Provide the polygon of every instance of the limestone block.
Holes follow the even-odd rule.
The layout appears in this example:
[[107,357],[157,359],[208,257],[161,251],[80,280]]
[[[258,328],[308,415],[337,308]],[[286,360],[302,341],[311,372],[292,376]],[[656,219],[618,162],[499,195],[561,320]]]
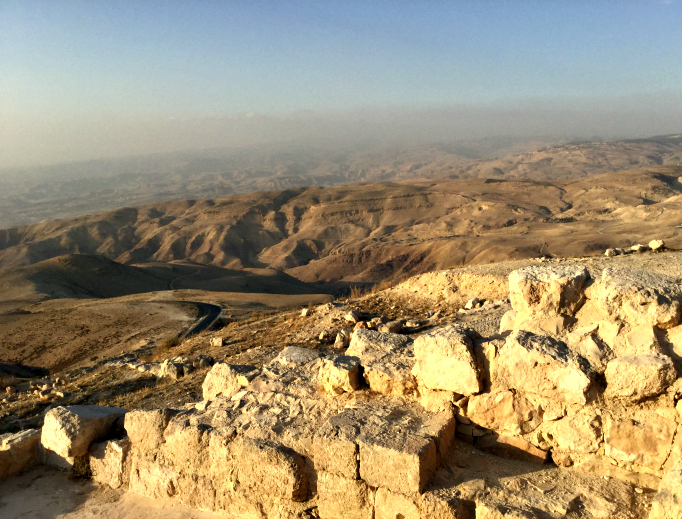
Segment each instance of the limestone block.
[[164,432],[170,420],[175,412],[169,409],[158,409],[146,411],[132,411],[126,414],[125,419],[124,428],[133,446],[142,456],[155,458],[156,454],[164,440]]
[[615,359],[608,362],[605,373],[607,387],[604,395],[611,398],[621,398],[636,402],[661,394],[677,379],[677,373],[671,358],[663,355],[632,355]]
[[657,493],[653,500],[648,518],[651,519],[679,519],[682,515],[682,458],[664,475]]
[[318,511],[320,519],[373,519],[374,503],[374,493],[364,481],[344,478],[340,476],[321,471],[318,474],[317,486],[318,494]]
[[451,409],[454,401],[454,393],[450,391],[433,390],[429,389],[422,385],[418,387],[419,395],[419,402],[426,411],[431,412],[438,412]]
[[320,356],[319,352],[311,349],[291,346],[285,348],[273,359],[272,363],[278,363],[285,366],[292,367],[301,366],[314,361]]
[[654,471],[659,471],[669,455],[677,426],[675,409],[666,410],[662,409],[658,411],[634,411],[632,415],[624,418],[614,418],[607,414],[603,416],[604,429],[605,454],[617,461],[639,465]]
[[153,461],[146,460],[133,455],[131,462],[130,480],[128,490],[132,493],[155,499],[174,497],[178,490],[178,473],[160,465]]
[[130,440],[126,438],[118,440],[110,440],[92,444],[89,449],[90,459],[90,467],[92,475],[92,479],[99,483],[107,485],[115,489],[119,488],[127,482],[128,476],[125,472],[127,457],[130,447]]
[[416,503],[409,497],[383,488],[378,488],[376,492],[375,505],[375,514],[374,519],[394,519],[399,517],[405,519],[421,519],[421,515],[420,510]]
[[524,397],[510,391],[502,391],[500,392],[471,396],[468,403],[467,415],[471,422],[482,427],[508,434],[517,435],[528,433],[537,428],[542,421],[540,410]]
[[422,381],[426,388],[450,391],[464,395],[470,395],[480,392],[482,388],[473,353],[471,339],[459,328],[453,325],[449,325],[421,335],[415,340],[414,347],[415,356],[417,360],[412,373]]
[[412,492],[421,492],[429,481],[436,469],[439,461],[435,441],[431,438],[426,438],[421,436],[396,432],[392,434],[381,434],[374,436],[367,436],[363,435],[358,438],[360,461],[360,477],[372,487],[383,487],[389,490],[406,494]]
[[41,438],[41,431],[36,429],[28,429],[17,433],[0,436],[0,479],[13,475],[26,469],[38,462],[39,454],[39,446]]
[[303,458],[297,453],[273,442],[244,438],[233,445],[238,471],[238,479],[240,487],[254,494],[295,501],[305,501],[308,494],[308,479]]
[[210,346],[213,347],[223,347],[224,343],[224,339],[221,337],[214,337],[210,339]]
[[601,307],[613,320],[625,321],[634,326],[640,325],[657,326],[663,329],[671,328],[679,323],[682,309],[682,292],[678,286],[662,275],[651,272],[612,267],[603,270],[601,289],[598,300]]
[[444,459],[450,450],[455,438],[456,420],[452,410],[448,410],[435,414],[425,421],[422,427],[423,432],[433,438],[434,438],[440,459]]
[[127,411],[119,408],[94,406],[71,406],[69,407],[57,407],[51,410],[46,414],[41,439],[42,445],[46,448],[65,458],[83,456],[87,453],[92,442],[106,438],[117,420],[125,415]]
[[318,375],[318,384],[326,391],[335,394],[341,394],[344,392],[352,392],[358,388],[360,384],[360,363],[358,358],[341,355],[328,358],[323,360]]
[[550,423],[548,427],[544,432],[544,436],[548,437],[553,447],[557,449],[570,452],[587,453],[592,453],[597,452],[602,442],[602,437],[601,419],[593,410],[584,410],[574,415],[565,417],[559,420]]
[[187,420],[176,420],[170,422],[163,434],[164,440],[159,449],[159,458],[165,466],[184,472],[197,475],[206,475],[210,464],[208,458],[209,436],[209,427],[203,424],[199,425],[190,424]]
[[242,389],[257,372],[256,368],[252,366],[232,365],[225,363],[216,363],[207,374],[202,385],[203,399],[208,400],[215,399],[216,396],[221,395],[227,397],[231,397]]
[[513,459],[535,463],[542,464],[546,462],[548,455],[547,451],[537,448],[522,438],[514,436],[500,435],[495,433],[480,437],[475,443],[476,448],[507,459]]
[[508,337],[497,358],[492,376],[492,389],[514,389],[543,396],[568,403],[586,404],[586,394],[591,386],[594,373],[586,360],[573,352],[564,343],[550,337],[536,335],[523,331],[515,331]]
[[554,267],[542,266],[532,266],[514,271],[509,275],[510,298],[512,307],[519,315],[538,313],[549,315],[557,315],[561,314],[574,315],[583,303],[585,297],[583,287],[589,276],[587,269],[581,266],[558,266]]

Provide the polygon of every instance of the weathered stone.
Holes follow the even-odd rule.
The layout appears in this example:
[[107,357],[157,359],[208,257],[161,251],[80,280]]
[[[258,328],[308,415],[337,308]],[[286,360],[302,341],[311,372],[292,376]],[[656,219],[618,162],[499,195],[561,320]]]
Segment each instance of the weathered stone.
[[140,454],[154,458],[160,446],[164,440],[163,434],[175,412],[169,409],[157,409],[146,411],[131,411],[126,414],[124,425],[125,431],[133,445]]
[[584,294],[583,287],[589,276],[587,270],[581,266],[558,266],[554,267],[538,266],[531,266],[512,272],[509,276],[510,297],[512,308],[520,315],[539,313],[549,315],[557,315],[561,314],[572,315],[580,308],[584,300]]
[[637,244],[630,247],[630,250],[637,253],[645,252],[645,251],[649,250],[649,246],[641,244]]
[[517,321],[514,325],[514,329],[519,329],[542,335],[558,335],[562,333],[566,330],[568,323],[566,316],[560,315],[552,315],[548,316],[535,314],[523,320],[516,319]]
[[621,324],[620,323],[604,320],[599,321],[598,334],[599,338],[607,344],[610,348],[614,348],[619,333],[621,328]]
[[474,298],[467,301],[464,308],[467,310],[471,310],[475,308],[476,308],[479,303],[480,302],[478,298]]
[[634,326],[639,325],[657,326],[661,328],[671,328],[679,323],[682,306],[682,292],[678,286],[662,275],[651,272],[612,267],[603,270],[599,303],[603,310],[613,319],[627,322]]
[[664,475],[657,493],[653,500],[648,518],[651,519],[679,519],[682,515],[682,458]]
[[155,499],[173,497],[177,492],[177,487],[178,473],[160,465],[153,461],[146,460],[136,456],[132,458],[130,475],[129,490],[132,493]]
[[127,411],[119,408],[92,406],[72,406],[70,407],[58,407],[51,410],[46,414],[42,434],[41,442],[44,447],[65,458],[82,456],[86,455],[92,442],[107,438],[117,420],[125,415]]
[[438,462],[437,448],[433,439],[411,434],[397,433],[391,434],[381,434],[374,436],[362,436],[358,438],[360,461],[360,477],[372,487],[383,487],[393,491],[402,493],[421,492],[426,485],[437,468]]
[[451,409],[454,401],[454,393],[450,391],[430,390],[422,385],[418,387],[419,395],[419,402],[426,411],[431,412],[438,412]]
[[343,415],[330,418],[318,431],[313,439],[313,450],[316,469],[324,471],[341,476],[347,479],[357,479],[359,475],[359,450],[356,440],[358,433],[358,429],[351,420],[345,420]]
[[575,463],[571,467],[579,472],[597,475],[607,478],[613,477],[647,489],[656,490],[660,483],[660,478],[653,475],[635,472],[626,469],[614,464],[613,460],[607,457],[596,454],[587,454],[576,457]]
[[360,322],[362,317],[360,313],[356,310],[352,310],[345,315],[345,320],[350,322],[352,323],[356,323]]
[[351,392],[358,388],[360,384],[360,363],[358,358],[346,356],[335,356],[331,358],[324,359],[318,375],[318,381],[321,387],[326,391],[335,394],[340,394],[344,392]]
[[471,339],[459,328],[453,325],[448,325],[422,335],[415,340],[414,349],[417,362],[414,367],[413,374],[422,381],[427,388],[450,391],[464,395],[470,395],[480,392],[482,388],[472,350]]
[[36,429],[28,429],[17,433],[0,436],[0,479],[10,476],[29,468],[38,461],[39,456],[39,452],[38,448],[41,440],[41,431]]
[[275,363],[290,367],[295,367],[304,365],[314,361],[319,358],[320,354],[316,351],[311,349],[292,346],[290,346],[283,349],[272,362]]
[[350,332],[344,329],[338,332],[335,339],[334,347],[338,349],[344,349],[348,347],[350,340]]
[[310,315],[311,314],[311,310],[309,308],[305,308],[303,309],[302,309],[300,314],[302,317],[306,317]]
[[210,339],[210,346],[213,347],[223,347],[224,345],[224,338],[222,337],[214,337]]
[[467,415],[470,420],[477,425],[500,432],[515,435],[524,434],[535,430],[542,421],[540,410],[524,397],[510,391],[495,392],[470,397],[468,402]]
[[662,409],[658,411],[635,411],[630,417],[622,418],[613,418],[607,414],[603,416],[604,428],[605,454],[617,461],[639,465],[658,472],[669,455],[677,425],[674,409]]
[[374,503],[374,493],[364,481],[344,478],[324,471],[319,471],[317,480],[318,500],[318,511],[320,519],[373,519]]
[[111,440],[92,444],[89,450],[90,458],[90,467],[93,479],[99,483],[107,485],[115,489],[119,488],[126,483],[128,478],[125,469],[128,453],[130,446],[130,442],[128,438],[119,440]]
[[173,380],[178,380],[184,376],[185,372],[183,364],[182,364],[168,360],[164,360],[159,367],[159,378],[167,378]]
[[242,389],[257,374],[257,370],[254,366],[232,365],[224,363],[216,363],[207,374],[202,385],[203,399],[205,400],[214,399],[218,396],[231,397]]
[[237,460],[239,485],[247,489],[254,494],[264,494],[273,498],[288,499],[294,501],[304,501],[308,494],[308,479],[303,458],[298,454],[275,443],[245,438],[235,447],[235,456]]
[[636,402],[663,393],[678,377],[672,359],[662,355],[632,355],[611,360],[607,365],[605,375],[607,385],[605,395],[612,398],[621,398]]
[[408,337],[397,334],[387,334],[360,328],[354,331],[351,338],[349,347],[345,355],[359,357],[363,366],[372,362],[384,360],[388,355],[399,354],[405,352],[413,340]]
[[504,458],[524,461],[542,464],[546,462],[548,456],[548,452],[534,446],[522,438],[514,436],[500,435],[495,433],[486,435],[481,437],[475,442],[475,446],[479,449]]
[[588,361],[593,371],[599,374],[603,374],[606,369],[607,364],[614,356],[613,351],[603,342],[591,335],[589,335],[571,348]]
[[498,355],[492,377],[493,389],[516,389],[569,403],[586,404],[586,394],[591,386],[593,373],[587,361],[573,352],[563,343],[552,338],[535,335],[524,331],[515,331],[508,338]]
[[398,518],[409,519],[421,519],[421,514],[418,506],[410,497],[382,488],[378,488],[376,492],[375,505],[375,512],[374,519],[394,519]]
[[543,435],[549,438],[550,442],[554,448],[570,452],[587,453],[593,453],[598,451],[602,441],[601,418],[592,411],[586,410],[577,414],[565,417],[559,420],[550,423]]

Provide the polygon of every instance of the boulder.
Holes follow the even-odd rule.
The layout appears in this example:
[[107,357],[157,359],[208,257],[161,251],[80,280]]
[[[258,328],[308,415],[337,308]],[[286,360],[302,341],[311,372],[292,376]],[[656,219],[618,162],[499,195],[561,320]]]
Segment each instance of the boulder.
[[601,288],[598,300],[600,306],[609,316],[611,320],[625,321],[634,326],[641,325],[656,326],[664,329],[673,327],[679,323],[682,309],[682,292],[678,286],[662,275],[651,272],[612,267],[604,270],[602,276]]
[[127,438],[117,440],[111,440],[92,444],[89,450],[90,458],[90,467],[93,480],[101,484],[105,484],[114,489],[121,488],[127,481],[127,476],[125,468],[127,459],[128,452],[130,448],[130,440]]
[[510,299],[512,307],[518,314],[523,315],[538,313],[548,315],[574,315],[583,303],[585,298],[583,287],[589,276],[587,269],[581,266],[532,266],[513,271],[509,276]]
[[633,356],[620,357],[608,362],[605,372],[606,386],[605,396],[612,398],[619,398],[637,402],[663,393],[677,378],[677,373],[671,358],[663,355],[631,355]]
[[657,338],[653,327],[649,325],[634,326],[625,336],[625,348],[618,348],[617,352],[619,356],[630,355],[640,355],[661,353],[662,349]]
[[472,343],[470,337],[459,327],[452,325],[448,325],[420,335],[415,341],[414,346],[415,357],[417,361],[413,370],[413,374],[422,381],[424,386],[429,389],[450,391],[464,395],[471,395],[481,391],[482,387],[472,349]]
[[0,479],[10,476],[29,468],[38,461],[39,455],[39,448],[41,437],[41,431],[36,429],[28,429],[17,433],[4,435],[0,436]]
[[586,396],[592,384],[594,373],[586,360],[575,353],[564,343],[550,337],[536,335],[523,331],[515,331],[507,339],[496,360],[492,375],[492,389],[514,389],[531,393],[567,403],[584,404],[588,401]]
[[228,398],[240,391],[255,377],[258,372],[255,367],[246,365],[232,365],[225,363],[216,363],[207,374],[202,385],[203,399],[206,400],[214,399],[220,395]]
[[565,417],[559,420],[549,423],[547,428],[543,430],[543,436],[547,437],[550,443],[553,448],[572,453],[592,453],[597,452],[602,442],[602,432],[600,416],[595,413],[591,410],[586,409],[574,415]]
[[400,320],[395,320],[379,325],[377,328],[378,331],[382,333],[400,333],[403,329],[403,322]]
[[318,382],[325,391],[335,394],[340,394],[344,392],[352,392],[358,388],[360,384],[360,362],[358,358],[341,355],[325,359],[322,362],[318,376]]
[[495,393],[489,393],[471,396],[468,403],[467,416],[471,422],[485,428],[513,435],[519,435],[529,433],[538,427],[542,421],[540,409],[524,397],[511,391],[502,391]]
[[111,407],[89,406],[80,406],[60,407],[53,408],[46,414],[41,439],[42,445],[49,450],[64,458],[78,457],[86,455],[91,444],[95,441],[105,439],[111,432],[116,422],[124,417],[127,411],[123,409]]
[[679,519],[682,515],[682,459],[681,459],[667,471],[662,480],[658,492],[652,502],[648,519]]

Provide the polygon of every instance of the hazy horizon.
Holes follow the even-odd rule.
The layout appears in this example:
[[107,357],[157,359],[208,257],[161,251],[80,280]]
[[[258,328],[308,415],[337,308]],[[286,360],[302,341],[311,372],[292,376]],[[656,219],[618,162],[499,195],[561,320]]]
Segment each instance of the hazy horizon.
[[678,1],[590,2],[489,1],[472,4],[421,1],[408,3],[378,2],[150,2],[6,1],[0,7],[0,170],[177,151],[281,144],[337,146],[371,144],[446,142],[487,138],[621,139],[682,132],[682,6]]

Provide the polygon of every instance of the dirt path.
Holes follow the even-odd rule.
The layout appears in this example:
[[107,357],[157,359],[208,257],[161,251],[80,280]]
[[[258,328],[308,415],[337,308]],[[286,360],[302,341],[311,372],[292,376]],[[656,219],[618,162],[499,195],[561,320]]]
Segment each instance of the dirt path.
[[87,519],[96,518],[119,519],[228,519],[232,516],[195,510],[170,500],[152,499],[116,491],[104,486],[99,486],[90,481],[68,480],[65,472],[44,467],[39,467],[27,473],[0,483],[0,516],[4,519]]

